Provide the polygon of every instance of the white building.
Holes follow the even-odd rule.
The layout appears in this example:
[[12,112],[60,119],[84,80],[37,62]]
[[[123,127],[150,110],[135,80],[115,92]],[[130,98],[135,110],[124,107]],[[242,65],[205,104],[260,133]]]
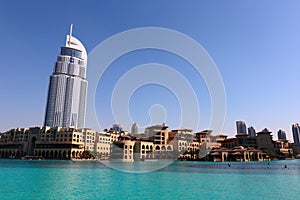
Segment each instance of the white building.
[[104,132],[100,132],[96,134],[96,138],[95,142],[94,151],[96,153],[96,157],[100,158],[105,160],[109,158],[110,154],[110,149],[111,145],[110,136],[108,133]]
[[70,33],[67,37],[65,46],[61,47],[60,55],[58,55],[53,74],[50,77],[45,118],[45,126],[55,127],[59,126],[64,127],[74,126],[76,128],[83,128],[84,126],[86,102],[87,85],[86,74],[86,70],[87,54],[84,46],[79,40],[72,36],[72,24],[71,26]]
[[96,131],[90,129],[84,128],[85,129],[81,129],[78,131],[82,132],[83,136],[83,140],[85,152],[86,151],[94,152],[95,141],[96,137]]

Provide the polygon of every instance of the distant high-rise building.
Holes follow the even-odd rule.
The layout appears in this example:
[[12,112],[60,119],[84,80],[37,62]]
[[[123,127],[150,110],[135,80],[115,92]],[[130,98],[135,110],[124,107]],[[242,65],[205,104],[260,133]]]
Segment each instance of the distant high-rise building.
[[300,148],[300,127],[298,123],[292,125],[292,129],[293,135],[294,143],[298,145],[298,148]]
[[256,135],[256,131],[252,126],[248,128],[248,136],[251,137],[255,137]]
[[245,122],[241,121],[237,121],[236,124],[237,130],[237,134],[240,135],[246,135],[247,133],[247,128]]
[[278,140],[287,140],[286,136],[286,132],[285,131],[280,129],[277,133],[278,135]]
[[61,47],[61,51],[57,58],[54,71],[50,78],[47,101],[44,126],[57,127],[55,126],[66,127],[73,126],[76,128],[83,128],[85,121],[86,98],[87,92],[86,67],[87,59],[86,49],[79,40],[72,36],[72,26],[71,24],[70,33],[67,37],[65,46]]
[[132,126],[131,131],[132,136],[133,135],[137,135],[139,132],[137,123],[135,122]]
[[112,129],[116,132],[122,132],[123,130],[123,126],[120,124],[113,124],[113,128]]

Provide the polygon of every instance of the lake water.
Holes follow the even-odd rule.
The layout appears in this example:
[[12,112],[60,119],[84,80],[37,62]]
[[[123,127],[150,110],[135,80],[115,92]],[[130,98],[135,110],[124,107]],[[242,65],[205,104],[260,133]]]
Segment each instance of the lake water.
[[[148,173],[127,173],[109,168],[99,162],[46,161],[0,160],[0,199],[116,199],[291,199],[295,200],[300,198],[300,160],[261,162],[235,163],[176,162],[162,169]],[[118,163],[118,165],[123,166],[127,169],[139,169],[146,163]],[[155,162],[149,164],[155,166]]]

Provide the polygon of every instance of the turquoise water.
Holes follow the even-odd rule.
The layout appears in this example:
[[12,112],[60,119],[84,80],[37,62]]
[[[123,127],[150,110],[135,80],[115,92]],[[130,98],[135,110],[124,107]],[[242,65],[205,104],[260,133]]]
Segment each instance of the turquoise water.
[[[155,172],[138,174],[126,173],[111,169],[98,162],[47,161],[0,160],[0,199],[294,199],[299,199],[300,191],[300,160],[280,161],[264,162],[236,163],[224,163],[184,162],[176,162],[165,168]],[[139,167],[139,163],[120,163],[120,165],[125,165],[133,167]]]

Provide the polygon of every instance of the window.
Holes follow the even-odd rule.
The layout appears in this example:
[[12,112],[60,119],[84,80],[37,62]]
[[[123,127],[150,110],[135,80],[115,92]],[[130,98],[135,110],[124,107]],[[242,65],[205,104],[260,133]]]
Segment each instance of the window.
[[[61,55],[65,55],[75,57],[80,58],[82,57],[82,53],[81,51],[66,47],[62,47],[61,50]],[[72,61],[71,60],[70,58],[70,62],[75,62],[74,61],[74,57]]]

